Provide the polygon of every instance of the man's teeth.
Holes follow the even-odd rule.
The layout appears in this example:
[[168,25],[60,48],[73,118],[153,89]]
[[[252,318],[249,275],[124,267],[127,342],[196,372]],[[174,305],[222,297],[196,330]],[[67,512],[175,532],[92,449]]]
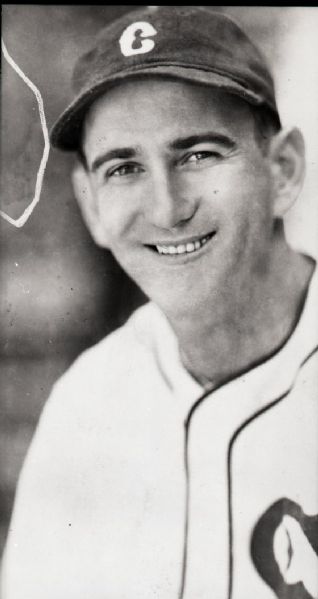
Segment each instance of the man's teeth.
[[195,252],[199,249],[210,239],[211,235],[209,235],[193,242],[189,242],[185,244],[173,245],[157,245],[155,246],[159,254],[183,254]]

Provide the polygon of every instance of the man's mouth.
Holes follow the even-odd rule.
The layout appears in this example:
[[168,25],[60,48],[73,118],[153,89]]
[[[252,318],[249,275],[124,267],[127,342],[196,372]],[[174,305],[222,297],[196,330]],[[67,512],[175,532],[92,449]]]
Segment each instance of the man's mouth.
[[162,255],[181,255],[188,254],[196,252],[202,248],[213,236],[216,232],[212,232],[203,236],[192,239],[188,241],[183,241],[176,243],[159,244],[153,245],[149,245],[148,247]]

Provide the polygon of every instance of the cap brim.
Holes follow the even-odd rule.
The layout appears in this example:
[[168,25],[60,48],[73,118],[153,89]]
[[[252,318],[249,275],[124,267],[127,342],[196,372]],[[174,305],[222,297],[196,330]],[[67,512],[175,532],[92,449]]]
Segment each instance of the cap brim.
[[[264,97],[258,95],[245,87],[240,83],[218,73],[211,71],[190,67],[170,65],[157,65],[159,66],[144,67],[135,70],[130,69],[108,77],[98,82],[82,93],[75,99],[61,115],[52,128],[50,134],[51,145],[65,151],[75,151],[79,148],[82,126],[87,110],[96,99],[105,93],[108,89],[124,80],[140,77],[144,75],[152,75],[170,77],[195,82],[225,90],[228,92],[239,96],[251,104],[258,105],[264,102]],[[270,106],[275,113],[277,111]]]

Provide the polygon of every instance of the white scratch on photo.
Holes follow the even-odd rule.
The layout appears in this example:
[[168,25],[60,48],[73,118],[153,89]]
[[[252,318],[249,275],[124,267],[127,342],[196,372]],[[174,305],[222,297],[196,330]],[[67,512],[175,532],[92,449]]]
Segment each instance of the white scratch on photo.
[[12,218],[4,211],[0,210],[0,215],[11,224],[20,229],[25,224],[32,213],[40,198],[43,179],[50,149],[49,137],[44,110],[43,100],[40,92],[34,83],[29,79],[15,62],[8,52],[3,40],[1,40],[2,51],[5,59],[31,90],[34,94],[37,100],[40,119],[44,140],[44,148],[39,168],[37,174],[34,197],[31,202],[24,211],[21,216],[16,219]]

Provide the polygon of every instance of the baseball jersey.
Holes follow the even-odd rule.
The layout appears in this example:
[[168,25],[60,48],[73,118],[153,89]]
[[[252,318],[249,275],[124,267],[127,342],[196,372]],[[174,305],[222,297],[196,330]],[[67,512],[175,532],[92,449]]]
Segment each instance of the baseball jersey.
[[165,317],[151,302],[137,310],[124,326],[81,355],[55,386],[43,412],[20,477],[4,560],[3,579],[3,599],[273,599],[310,599],[318,597],[318,275],[314,273],[302,313],[292,335],[276,353],[263,362],[210,392],[206,392],[183,367],[178,349],[178,342]]

